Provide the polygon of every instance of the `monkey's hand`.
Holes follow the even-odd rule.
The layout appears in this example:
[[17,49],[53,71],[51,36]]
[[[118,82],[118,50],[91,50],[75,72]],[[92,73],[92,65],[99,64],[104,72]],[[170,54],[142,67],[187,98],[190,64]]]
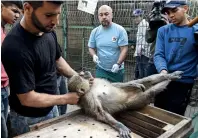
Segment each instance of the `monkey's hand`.
[[131,130],[126,127],[125,125],[120,122],[118,122],[115,126],[116,129],[118,129],[120,136],[120,138],[131,138],[131,134],[130,136]]

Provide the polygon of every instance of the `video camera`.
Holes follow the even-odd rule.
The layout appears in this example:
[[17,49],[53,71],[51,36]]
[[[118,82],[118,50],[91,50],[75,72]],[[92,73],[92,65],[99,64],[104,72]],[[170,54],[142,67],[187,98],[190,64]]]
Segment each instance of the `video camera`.
[[155,0],[155,1],[152,8],[151,13],[150,11],[148,22],[149,20],[149,25],[150,29],[157,29],[162,26],[167,24],[167,20],[169,20],[165,17],[166,16],[162,14],[162,10],[164,6],[164,5],[166,2],[166,0]]

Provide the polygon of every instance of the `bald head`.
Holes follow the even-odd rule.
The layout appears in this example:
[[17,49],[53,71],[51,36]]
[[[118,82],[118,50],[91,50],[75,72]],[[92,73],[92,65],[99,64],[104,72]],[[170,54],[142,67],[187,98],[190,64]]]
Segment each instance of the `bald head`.
[[106,5],[102,5],[98,10],[98,14],[99,13],[102,11],[105,11],[103,10],[110,12],[108,13],[112,13],[112,8],[110,6]]
[[112,8],[107,5],[102,5],[98,10],[98,17],[100,22],[102,26],[107,28],[108,27],[111,25],[112,21]]

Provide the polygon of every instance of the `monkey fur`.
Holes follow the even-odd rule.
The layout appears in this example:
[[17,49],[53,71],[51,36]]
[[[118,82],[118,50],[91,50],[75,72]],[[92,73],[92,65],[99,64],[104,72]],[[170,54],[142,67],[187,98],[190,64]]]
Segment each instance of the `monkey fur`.
[[149,104],[156,95],[164,90],[170,81],[180,79],[183,72],[181,71],[176,71],[169,74],[157,74],[146,77],[142,79],[134,80],[124,83],[110,83],[109,81],[99,78],[95,78],[92,85],[90,86],[88,79],[92,77],[90,72],[85,72],[84,77],[78,76],[72,76],[69,81],[68,85],[69,91],[77,91],[81,97],[79,102],[79,106],[85,111],[85,113],[93,116],[99,120],[108,124],[114,128],[119,132],[121,138],[131,138],[130,133],[131,131],[123,124],[112,117],[111,114],[127,109],[135,110],[144,107]]

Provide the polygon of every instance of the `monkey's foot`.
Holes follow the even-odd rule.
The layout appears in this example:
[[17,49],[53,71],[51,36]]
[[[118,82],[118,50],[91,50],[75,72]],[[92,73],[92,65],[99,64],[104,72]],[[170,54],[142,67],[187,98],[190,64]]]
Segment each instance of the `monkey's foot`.
[[181,79],[183,72],[184,71],[176,71],[174,72],[167,75],[169,75],[169,79],[174,80]]
[[120,135],[120,138],[132,138],[130,134],[131,132],[131,130],[129,129],[123,124],[119,122],[116,126],[116,129],[117,127]]

